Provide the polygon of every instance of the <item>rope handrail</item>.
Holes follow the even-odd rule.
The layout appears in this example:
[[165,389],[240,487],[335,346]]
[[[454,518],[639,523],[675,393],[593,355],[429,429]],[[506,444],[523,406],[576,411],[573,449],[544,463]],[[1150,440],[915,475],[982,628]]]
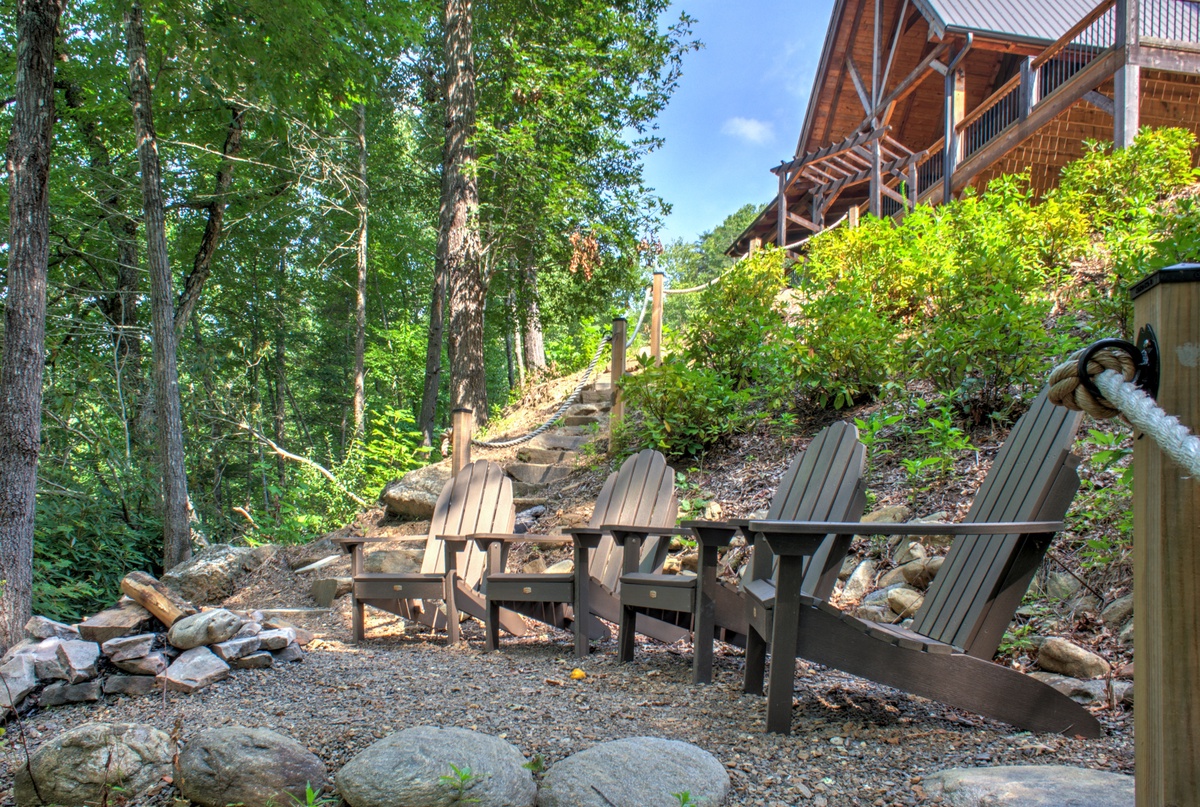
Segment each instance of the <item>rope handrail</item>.
[[471,443],[474,447],[489,449],[500,449],[518,445],[533,439],[552,427],[576,401],[586,386],[602,355],[605,348],[611,341],[612,337],[611,333],[605,335],[601,340],[592,359],[575,389],[550,417],[534,430],[520,437],[499,441],[488,441],[472,439]]
[[635,326],[627,340],[626,345],[626,350],[629,350],[633,345],[644,321],[645,315],[648,309],[652,295],[651,286],[647,285],[644,290],[645,292],[643,299],[642,306]]
[[1136,428],[1152,438],[1164,453],[1189,472],[1193,478],[1200,479],[1200,438],[1190,433],[1177,417],[1168,414],[1135,382],[1140,366],[1127,348],[1094,345],[1078,352],[1053,370],[1049,378],[1050,389],[1049,396],[1053,403],[1077,411],[1082,411],[1097,419],[1107,419],[1121,415]]
[[676,289],[670,288],[664,289],[664,294],[688,294],[702,291],[715,285],[721,281],[737,267],[736,264],[721,274],[702,284],[693,287],[681,289]]

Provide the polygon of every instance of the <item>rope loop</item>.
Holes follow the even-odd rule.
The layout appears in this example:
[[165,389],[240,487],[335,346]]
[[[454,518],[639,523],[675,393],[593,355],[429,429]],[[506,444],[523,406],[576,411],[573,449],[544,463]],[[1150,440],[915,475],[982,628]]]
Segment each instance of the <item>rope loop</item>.
[[[1137,362],[1131,350],[1136,350],[1133,345],[1117,340],[1103,340],[1073,354],[1069,359],[1056,367],[1049,377],[1049,397],[1052,403],[1076,411],[1082,411],[1097,419],[1109,419],[1121,415],[1121,411],[1104,396],[1096,386],[1093,379],[1108,370],[1118,373],[1125,382],[1133,382],[1137,374]],[[1080,375],[1081,366],[1085,374]]]

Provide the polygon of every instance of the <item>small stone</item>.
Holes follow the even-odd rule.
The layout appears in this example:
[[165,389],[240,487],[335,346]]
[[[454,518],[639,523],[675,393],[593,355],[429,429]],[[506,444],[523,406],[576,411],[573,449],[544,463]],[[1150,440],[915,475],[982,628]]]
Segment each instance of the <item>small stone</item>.
[[80,638],[79,632],[75,627],[51,620],[43,616],[35,615],[28,620],[24,627],[25,635],[31,639],[42,640],[54,637],[66,640],[76,639]]
[[231,666],[236,669],[262,669],[272,667],[275,661],[274,655],[268,651],[259,651],[243,657],[235,659],[230,662]]
[[101,653],[100,646],[95,642],[76,640],[67,640],[60,643],[57,649],[58,660],[64,679],[73,684],[94,678],[97,674],[97,666]]
[[[445,805],[469,801],[479,807],[533,807],[537,789],[524,757],[516,747],[498,738],[465,729],[423,726],[411,728],[389,735],[358,754],[336,773],[336,789],[351,807],[395,807],[399,805]],[[444,777],[455,775],[452,765],[460,769],[469,768],[474,775],[458,794]],[[643,800],[628,803],[646,804]]]
[[50,637],[39,642],[27,651],[34,661],[38,678],[44,681],[59,680],[66,679],[69,675],[58,655],[58,649],[64,640],[57,637]]
[[233,636],[243,623],[242,619],[226,609],[213,609],[182,618],[170,628],[167,639],[170,644],[182,650],[187,650],[204,645],[225,641]]
[[865,523],[882,523],[897,524],[907,522],[911,515],[911,509],[905,505],[891,505],[877,509],[864,517],[860,520]]
[[1134,803],[1134,777],[1110,772],[1056,765],[1004,766],[986,768],[962,768],[946,770],[925,778],[923,783],[929,797],[942,797],[947,804],[957,807],[1060,807],[1064,805],[1086,805],[1090,807],[1131,807]]
[[[1083,680],[1051,673],[1034,671],[1030,676],[1042,681],[1059,692],[1082,704],[1097,703],[1107,703],[1110,697],[1108,680]],[[1112,682],[1112,696],[1117,702],[1132,705],[1133,686],[1130,682],[1117,680]]]
[[906,581],[904,572],[905,566],[901,566],[892,569],[887,572],[877,581],[877,586],[885,588],[900,583],[905,583]]
[[860,605],[854,609],[853,615],[864,620],[881,623],[890,623],[894,619],[894,615],[888,607],[880,605],[869,604],[867,605]]
[[101,646],[102,652],[114,662],[145,657],[150,653],[155,639],[155,634],[143,634],[127,637],[120,637],[107,641]]
[[0,679],[3,679],[3,685],[0,689],[0,707],[9,708],[18,706],[39,684],[33,657],[27,653],[16,656],[0,666]]
[[292,642],[279,651],[273,651],[273,656],[277,662],[298,662],[304,660],[304,653],[296,642]]
[[132,696],[143,696],[162,691],[155,677],[144,675],[114,675],[107,678],[104,683],[103,690],[104,694],[110,694]]
[[838,581],[845,582],[850,576],[860,561],[857,556],[850,554],[844,558],[838,574]]
[[574,564],[573,559],[568,558],[555,563],[545,569],[545,574],[569,574],[574,572]]
[[169,665],[169,661],[163,652],[153,652],[144,657],[114,662],[115,666],[124,671],[135,675],[156,676],[165,671]]
[[311,632],[290,622],[278,617],[274,617],[262,623],[265,629],[276,630],[291,629],[294,634],[294,641],[303,646],[308,644],[313,640],[314,636]]
[[424,554],[424,549],[411,548],[413,549],[383,550],[376,550],[366,553],[364,560],[364,571],[371,573],[398,574],[415,574],[421,571]]
[[1080,581],[1072,575],[1060,572],[1053,572],[1047,575],[1044,588],[1046,595],[1049,599],[1064,601],[1068,600],[1076,594],[1081,587]]
[[159,678],[165,680],[168,689],[187,693],[191,693],[208,686],[229,676],[229,666],[215,655],[206,647],[196,647],[183,653]]
[[211,649],[217,657],[227,662],[246,656],[258,651],[261,643],[259,636],[252,636],[239,639],[235,638],[211,645]]
[[855,569],[846,582],[843,592],[843,599],[847,601],[858,601],[863,599],[870,587],[876,573],[876,563],[872,560],[868,559],[862,561]]
[[902,566],[907,563],[914,560],[922,560],[927,557],[927,552],[925,548],[919,541],[913,540],[906,541],[902,540],[893,557],[893,563],[898,566]]
[[1112,668],[1108,662],[1098,655],[1061,638],[1053,637],[1045,640],[1039,648],[1037,659],[1038,666],[1045,670],[1076,678],[1086,679],[1108,674]]
[[1131,661],[1117,669],[1115,676],[1119,678],[1131,680],[1134,679],[1135,661]]
[[1100,616],[1103,621],[1108,625],[1116,625],[1125,621],[1133,612],[1134,604],[1133,595],[1129,594],[1116,599],[1102,610]]
[[887,601],[890,609],[896,614],[902,617],[910,616],[916,613],[923,603],[923,595],[912,589],[905,587],[895,589],[889,592]]
[[40,705],[44,707],[54,707],[71,703],[90,702],[99,701],[101,694],[101,683],[95,680],[80,683],[70,684],[59,682],[46,687],[41,693],[39,699]]
[[47,804],[67,806],[102,804],[111,799],[113,782],[121,782],[121,798],[132,801],[172,772],[173,747],[170,738],[166,733],[148,725],[90,723],[63,733],[43,744],[31,754],[27,765],[17,766],[14,779],[14,796],[19,807]]
[[233,638],[236,639],[246,638],[252,636],[257,636],[262,630],[262,626],[259,622],[253,621],[248,621],[241,626]]
[[283,628],[279,629],[265,630],[258,634],[258,638],[261,644],[262,649],[269,650],[281,650],[290,644],[296,641],[295,631],[291,628]]
[[534,557],[521,567],[521,572],[529,574],[541,574],[545,572],[546,566],[545,561],[540,557]]
[[866,605],[878,605],[882,606],[886,605],[891,592],[900,589],[915,590],[903,583],[897,583],[887,587],[874,590],[862,598],[861,604]]
[[246,807],[267,807],[293,803],[304,804],[307,787],[320,792],[329,780],[326,767],[314,754],[294,740],[267,729],[235,726],[204,731],[190,739],[178,759],[176,784],[182,796],[192,802],[207,807],[224,807],[229,804],[240,804]]
[[940,556],[935,557],[914,561],[902,567],[904,580],[916,588],[923,590],[928,587],[944,563],[944,557]]
[[1118,640],[1121,645],[1125,647],[1131,646],[1134,641],[1134,619],[1130,618],[1120,630],[1118,636]]
[[673,803],[674,793],[689,792],[693,804],[714,807],[725,802],[731,787],[729,775],[722,764],[709,752],[685,742],[649,737],[635,737],[600,743],[554,764],[543,779],[537,797],[537,807],[610,807],[614,805],[664,805]]
[[662,569],[662,573],[670,575],[678,575],[682,570],[682,566],[678,556],[670,556],[665,559]]
[[6,663],[16,656],[19,655],[32,653],[36,647],[40,644],[40,640],[35,640],[26,638],[13,645],[5,652],[0,660],[0,664]]

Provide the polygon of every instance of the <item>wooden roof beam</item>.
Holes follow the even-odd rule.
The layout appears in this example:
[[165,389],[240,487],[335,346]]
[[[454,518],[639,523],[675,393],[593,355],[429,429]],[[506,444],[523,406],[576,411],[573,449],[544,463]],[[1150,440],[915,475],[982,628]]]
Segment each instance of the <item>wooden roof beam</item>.
[[785,161],[770,171],[778,176],[794,170],[821,159],[849,151],[855,147],[879,138],[888,131],[886,126],[875,130],[861,132],[853,134],[841,142],[824,147],[814,152],[810,152],[790,161]]
[[854,87],[865,112],[869,115],[873,111],[873,106],[860,73],[850,54],[847,54],[845,61],[845,68],[852,81]]

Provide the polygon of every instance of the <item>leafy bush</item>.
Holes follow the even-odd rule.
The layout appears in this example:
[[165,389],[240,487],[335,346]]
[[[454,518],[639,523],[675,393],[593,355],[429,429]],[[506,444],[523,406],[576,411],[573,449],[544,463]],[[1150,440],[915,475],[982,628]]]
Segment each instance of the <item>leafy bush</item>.
[[622,385],[629,411],[613,438],[616,445],[628,447],[652,447],[674,457],[699,454],[726,436],[739,430],[746,422],[744,411],[750,399],[748,392],[734,390],[726,376],[707,368],[692,366],[682,359],[668,359],[659,366],[645,366],[640,373],[624,377]]

